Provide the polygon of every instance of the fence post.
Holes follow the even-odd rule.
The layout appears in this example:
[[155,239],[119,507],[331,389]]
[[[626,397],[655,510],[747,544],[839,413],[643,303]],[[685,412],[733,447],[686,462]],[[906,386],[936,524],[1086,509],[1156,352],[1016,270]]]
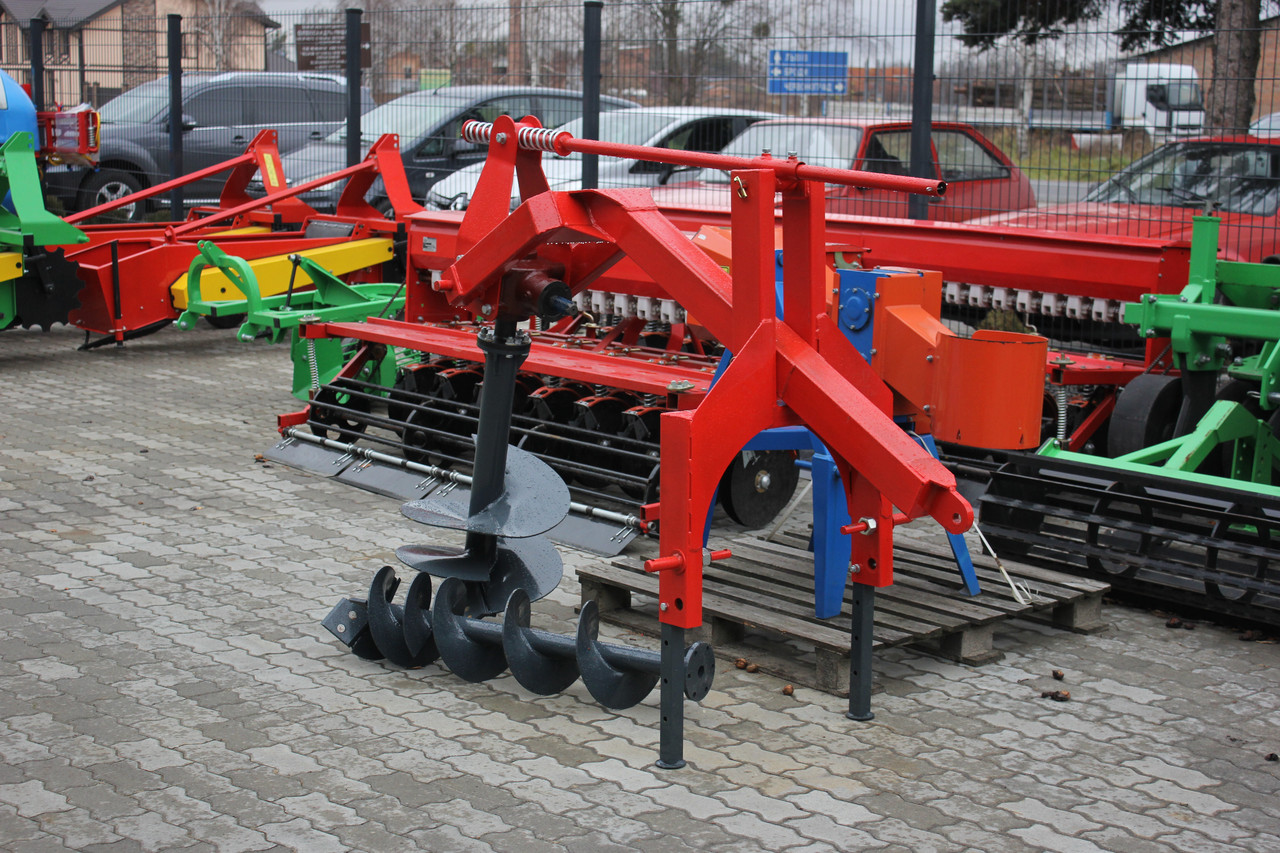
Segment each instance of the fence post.
[[37,111],[43,110],[45,106],[43,34],[45,27],[45,21],[41,18],[30,18],[29,25],[29,49],[32,80],[31,85],[32,98]]
[[361,23],[362,9],[346,9],[345,62],[348,99],[347,116],[346,151],[347,166],[356,165],[360,160],[362,152],[361,138]]
[[[182,16],[178,14],[167,14],[167,51],[168,55],[170,179],[175,180],[184,174],[183,151],[184,115],[182,100]],[[185,217],[183,187],[175,186],[170,192],[170,218],[174,221],[182,221]]]
[[[910,174],[915,177],[930,178],[934,176],[931,142],[936,0],[917,0],[911,141],[910,146],[911,157]],[[924,220],[929,219],[929,197],[913,194],[908,196],[908,214],[910,218]]]
[[[603,0],[584,0],[583,106],[583,138],[597,140],[599,136],[601,66],[601,24]],[[583,153],[582,189],[595,189],[598,184],[598,155],[594,153]]]

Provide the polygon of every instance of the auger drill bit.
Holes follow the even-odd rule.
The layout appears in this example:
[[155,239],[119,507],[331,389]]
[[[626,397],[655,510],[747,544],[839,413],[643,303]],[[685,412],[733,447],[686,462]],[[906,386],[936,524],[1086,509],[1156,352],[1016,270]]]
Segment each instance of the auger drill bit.
[[[404,504],[401,512],[412,520],[431,526],[466,531],[466,541],[461,550],[431,545],[408,545],[397,549],[397,558],[414,570],[442,578],[456,578],[466,584],[467,612],[478,615],[500,613],[513,591],[523,588],[534,601],[546,595],[560,582],[563,563],[553,545],[539,536],[557,525],[568,514],[570,498],[567,487],[548,465],[508,443],[517,374],[530,349],[530,337],[517,327],[516,320],[500,315],[493,328],[480,331],[477,344],[485,354],[485,372],[480,397],[473,478],[469,495],[432,496]],[[420,610],[412,596],[406,606],[406,618],[420,618]]]

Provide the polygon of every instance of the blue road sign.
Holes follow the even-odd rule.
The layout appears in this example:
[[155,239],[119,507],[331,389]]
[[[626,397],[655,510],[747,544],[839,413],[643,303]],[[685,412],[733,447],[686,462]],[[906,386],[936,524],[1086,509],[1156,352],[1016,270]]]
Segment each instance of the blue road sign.
[[822,51],[770,50],[768,70],[768,94],[811,94],[844,95],[847,91],[848,69],[847,52]]

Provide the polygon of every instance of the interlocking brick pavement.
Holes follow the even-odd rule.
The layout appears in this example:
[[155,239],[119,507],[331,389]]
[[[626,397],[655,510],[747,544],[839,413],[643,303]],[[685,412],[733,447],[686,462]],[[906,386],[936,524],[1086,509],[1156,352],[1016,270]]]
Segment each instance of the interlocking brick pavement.
[[[974,669],[901,648],[878,656],[874,722],[851,723],[839,699],[802,688],[788,698],[775,678],[724,667],[704,704],[688,706],[688,770],[656,771],[657,698],[619,715],[599,708],[578,684],[562,696],[530,697],[509,677],[468,685],[437,666],[407,673],[357,659],[332,641],[319,622],[340,595],[360,594],[397,545],[437,535],[402,519],[395,502],[254,459],[273,439],[274,414],[294,408],[285,349],[235,342],[230,333],[205,329],[184,333],[168,330],[120,348],[77,353],[78,331],[4,332],[0,340],[0,849],[120,851],[695,850],[1280,851],[1280,765],[1262,759],[1280,748],[1280,646],[1245,642],[1224,628],[1169,631],[1155,614],[1107,605],[1108,632],[1086,637],[1018,621],[996,633],[1002,661]],[[566,550],[566,581],[536,608],[536,624],[563,629],[574,616],[574,568],[596,558]],[[1050,684],[1071,690],[1067,704],[1039,698]],[[1054,667],[1067,671],[1064,685],[1048,679]]]

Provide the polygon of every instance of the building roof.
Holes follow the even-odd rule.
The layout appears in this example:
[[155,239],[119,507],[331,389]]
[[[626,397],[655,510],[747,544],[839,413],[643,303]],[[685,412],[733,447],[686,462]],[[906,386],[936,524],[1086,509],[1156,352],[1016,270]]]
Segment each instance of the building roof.
[[113,7],[122,4],[123,0],[0,0],[0,7],[12,18],[25,27],[32,18],[42,17],[55,26],[66,28],[75,28],[97,17]]
[[[76,29],[93,20],[116,6],[121,5],[126,0],[0,0],[0,9],[25,28],[31,19],[41,17],[56,28]],[[268,29],[279,28],[280,24],[267,16],[255,2],[244,2],[245,13]]]

